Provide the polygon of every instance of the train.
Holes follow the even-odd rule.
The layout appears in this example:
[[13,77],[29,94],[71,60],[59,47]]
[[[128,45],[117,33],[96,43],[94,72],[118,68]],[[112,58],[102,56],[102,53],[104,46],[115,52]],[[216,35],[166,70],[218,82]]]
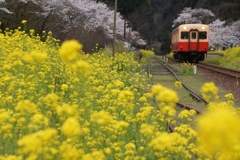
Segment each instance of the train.
[[200,61],[204,61],[205,58],[209,49],[209,40],[210,30],[208,25],[204,24],[183,24],[178,27],[172,31],[171,36],[172,37],[171,52],[173,52],[173,57],[180,62],[184,62],[197,63]]

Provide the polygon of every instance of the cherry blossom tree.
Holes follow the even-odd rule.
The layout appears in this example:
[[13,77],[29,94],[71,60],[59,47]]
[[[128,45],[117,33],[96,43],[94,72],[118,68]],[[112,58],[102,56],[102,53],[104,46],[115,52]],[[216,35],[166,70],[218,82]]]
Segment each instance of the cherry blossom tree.
[[181,24],[194,23],[202,23],[206,24],[209,23],[209,22],[214,15],[210,10],[201,8],[195,9],[191,9],[193,8],[185,7],[178,16],[173,22],[173,27],[174,27]]
[[227,40],[224,33],[226,29],[226,27],[224,25],[225,21],[220,21],[222,20],[218,19],[209,24],[210,30],[210,46],[215,47],[213,48],[217,48],[219,49],[224,46],[225,48],[226,46]]
[[1,7],[4,6],[5,2],[5,0],[0,0],[0,11],[2,11],[8,14],[12,14],[13,13],[6,8],[7,7]]
[[[75,35],[80,36],[89,32],[97,32],[102,31],[108,39],[113,39],[114,13],[112,9],[108,8],[106,4],[99,2],[97,4],[96,0],[18,0],[18,2],[25,3],[31,2],[39,5],[43,8],[43,12],[35,12],[35,14],[46,18],[50,15],[57,15],[58,19],[50,23],[60,29],[61,27],[61,32],[65,34],[71,32]],[[124,34],[124,20],[120,13],[117,13],[116,26],[117,24],[116,33],[118,42],[119,40],[127,41],[123,38]],[[129,33],[132,40],[130,41],[135,41],[143,45],[147,43],[140,37],[138,32],[133,32],[133,31]],[[4,11],[10,14],[11,12],[7,8],[1,7],[7,2],[4,0],[0,0],[0,10]],[[130,27],[126,30],[132,30]]]
[[226,48],[229,47],[236,46],[240,44],[240,20],[228,25],[225,25],[226,22],[219,19],[216,20],[209,24],[210,28],[210,45],[218,49]]
[[229,25],[227,29],[228,33],[230,33],[229,36],[229,38],[231,38],[229,41],[232,39],[234,42],[233,46],[234,45],[235,46],[239,46],[240,44],[240,20],[234,22],[230,25]]

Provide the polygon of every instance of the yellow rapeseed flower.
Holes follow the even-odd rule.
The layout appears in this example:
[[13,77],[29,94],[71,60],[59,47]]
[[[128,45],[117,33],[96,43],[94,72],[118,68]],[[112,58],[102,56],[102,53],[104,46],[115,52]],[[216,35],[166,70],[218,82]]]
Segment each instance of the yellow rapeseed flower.
[[25,154],[32,153],[36,154],[36,155],[40,153],[44,153],[43,147],[51,146],[56,139],[57,134],[57,130],[50,128],[48,129],[39,131],[35,133],[23,136],[22,138],[17,141],[17,145],[19,146],[18,151],[20,153]]
[[66,115],[68,117],[76,115],[78,112],[77,113],[78,107],[79,106],[75,105],[62,104],[62,106],[57,106],[56,109],[57,114],[60,116]]
[[233,94],[231,93],[229,93],[224,96],[225,97],[229,100],[233,100],[234,98]]
[[23,59],[24,61],[29,63],[40,62],[45,61],[43,60],[47,59],[47,55],[46,53],[42,53],[38,51],[34,50],[29,54],[29,53],[24,54]]
[[102,125],[109,123],[113,120],[113,117],[108,113],[110,112],[103,111],[99,111],[101,112],[96,112],[91,115],[90,118],[91,121],[96,123]]
[[128,90],[123,90],[125,91],[121,91],[118,96],[118,100],[123,101],[127,101],[135,99],[134,98],[134,96],[132,92]]
[[22,24],[26,24],[27,22],[27,20],[22,20],[21,22]]
[[215,98],[215,100],[219,99],[218,93],[218,89],[213,82],[208,82],[206,83],[202,86],[202,87],[200,91],[203,97],[206,101],[213,101]]
[[43,115],[38,113],[39,114],[34,114],[31,118],[31,123],[40,124],[48,126],[49,120],[48,118]]
[[6,133],[11,133],[11,129],[13,128],[12,124],[6,123],[8,124],[2,124],[0,128],[0,132],[1,134]]
[[37,105],[34,103],[28,100],[22,100],[24,101],[19,101],[16,107],[15,108],[16,111],[18,111],[22,114],[32,113],[36,113],[37,111]]
[[22,117],[20,117],[17,121],[17,125],[21,127],[25,124],[26,120],[26,118]]
[[147,102],[147,98],[144,96],[143,96],[139,98],[139,101],[142,102]]
[[116,129],[116,131],[122,131],[123,129],[127,129],[129,127],[129,123],[124,121],[120,121],[113,124],[114,129]]
[[71,137],[80,135],[81,133],[80,125],[76,118],[72,117],[68,118],[63,124],[61,130],[64,135],[67,136]]
[[196,114],[196,111],[194,110],[189,110],[191,111],[187,110],[182,110],[178,115],[179,118],[184,119],[184,118],[189,121],[193,121],[192,120],[190,117]]
[[163,132],[165,133],[160,133],[157,137],[153,138],[149,144],[149,146],[153,148],[156,151],[160,151],[164,152],[169,151],[174,151],[174,148],[176,152],[177,152],[176,148],[180,146],[188,144],[187,143],[187,139],[183,137],[182,137],[177,133],[167,133]]
[[66,40],[68,41],[64,41],[59,50],[59,53],[63,61],[68,62],[74,60],[76,60],[79,54],[80,54],[80,50],[82,49],[82,44],[81,44],[76,40]]
[[121,87],[119,88],[124,87],[124,83],[119,80],[115,80],[113,83],[116,88]]
[[0,109],[0,124],[2,124],[7,120],[9,119],[11,115],[10,112],[5,109]]
[[104,148],[104,153],[108,155],[110,155],[112,153],[111,148]]
[[178,87],[182,87],[182,83],[180,81],[176,81],[174,84],[174,86]]
[[9,60],[13,60],[14,61],[20,59],[22,57],[22,53],[19,51],[17,50],[7,56],[8,61]]
[[171,116],[175,116],[176,112],[176,111],[173,105],[168,105],[160,104],[159,107],[161,111],[161,112],[163,115],[167,115],[173,117]]
[[210,102],[208,105],[208,106],[207,110],[211,111],[218,110],[218,108],[226,108],[233,109],[234,107],[234,106],[226,102]]
[[4,156],[0,156],[0,160],[23,160],[23,157],[22,156],[12,155],[6,155]]
[[164,87],[161,85],[153,85],[151,89],[151,93],[154,95],[156,95],[163,90]]
[[82,153],[75,147],[70,144],[68,144],[65,140],[65,143],[64,141],[62,145],[61,145],[59,150],[61,155],[61,159],[72,160],[78,160],[80,155],[82,154],[84,153]]
[[68,89],[69,88],[67,84],[62,84],[61,89],[63,91],[67,91]]
[[154,132],[154,126],[147,124],[142,124],[140,128],[140,133],[146,136],[151,136]]
[[207,158],[212,159],[227,159],[236,160],[240,159],[240,128],[238,127],[240,123],[240,116],[236,114],[236,113],[233,108],[225,107],[218,107],[218,109],[208,111],[208,112],[203,115],[198,119],[197,130],[199,134],[200,139],[199,144],[199,150],[201,151],[200,155],[204,157],[206,156]]
[[156,96],[156,99],[160,102],[171,102],[175,103],[178,102],[179,99],[176,92],[172,90],[166,88]]
[[54,93],[51,93],[49,94],[45,97],[44,97],[43,101],[49,106],[56,107],[57,104],[59,99],[58,95]]
[[176,92],[161,85],[153,85],[152,88],[152,94],[156,96],[156,100],[161,103],[166,103],[171,106],[175,106],[175,105],[179,100],[178,96]]
[[125,145],[126,153],[126,155],[130,156],[129,155],[133,156],[135,154],[136,150],[136,145],[134,143],[130,142],[129,143]]
[[29,33],[30,31],[30,35],[32,35],[36,32],[35,31],[34,29],[30,29]]
[[136,116],[137,121],[145,121],[150,117],[152,116],[150,116],[154,110],[154,107],[150,106],[147,106],[145,107],[140,108],[140,112],[137,113]]
[[89,71],[90,65],[88,62],[81,60],[79,61],[78,61],[72,64],[72,66],[71,66],[73,70],[77,73],[83,73]]

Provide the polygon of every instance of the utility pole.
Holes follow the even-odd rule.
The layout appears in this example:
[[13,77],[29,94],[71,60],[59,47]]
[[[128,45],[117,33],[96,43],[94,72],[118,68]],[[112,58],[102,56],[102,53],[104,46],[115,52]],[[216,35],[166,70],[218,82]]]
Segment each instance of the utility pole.
[[116,21],[117,7],[117,0],[115,0],[114,14],[114,23],[113,36],[113,51],[112,56],[114,57],[115,50],[115,46],[116,34]]

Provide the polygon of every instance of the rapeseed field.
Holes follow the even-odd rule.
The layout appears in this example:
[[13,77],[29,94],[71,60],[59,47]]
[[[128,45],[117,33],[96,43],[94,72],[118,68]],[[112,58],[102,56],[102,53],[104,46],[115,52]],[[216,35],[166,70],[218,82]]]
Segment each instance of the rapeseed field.
[[[207,112],[196,121],[192,121],[191,117],[195,115],[195,111],[182,111],[178,117],[187,123],[175,127],[175,133],[169,133],[167,124],[175,124],[173,118],[176,114],[175,106],[179,99],[177,93],[159,84],[150,87],[146,74],[141,69],[141,64],[135,61],[134,53],[128,52],[116,53],[114,59],[101,49],[92,54],[82,52],[83,45],[76,40],[67,40],[60,45],[59,41],[53,37],[52,32],[44,32],[40,37],[33,29],[26,33],[25,28],[27,21],[23,21],[20,28],[13,30],[7,29],[0,34],[0,156],[0,160],[102,160],[156,160],[190,159],[194,157],[198,159],[240,159],[240,130],[238,126],[240,122],[239,112],[235,108],[232,94],[226,94],[226,102],[220,102],[218,98],[218,88],[212,83],[205,83],[200,92],[210,101]],[[176,86],[181,87],[176,81]],[[156,105],[153,100],[158,101]]]

